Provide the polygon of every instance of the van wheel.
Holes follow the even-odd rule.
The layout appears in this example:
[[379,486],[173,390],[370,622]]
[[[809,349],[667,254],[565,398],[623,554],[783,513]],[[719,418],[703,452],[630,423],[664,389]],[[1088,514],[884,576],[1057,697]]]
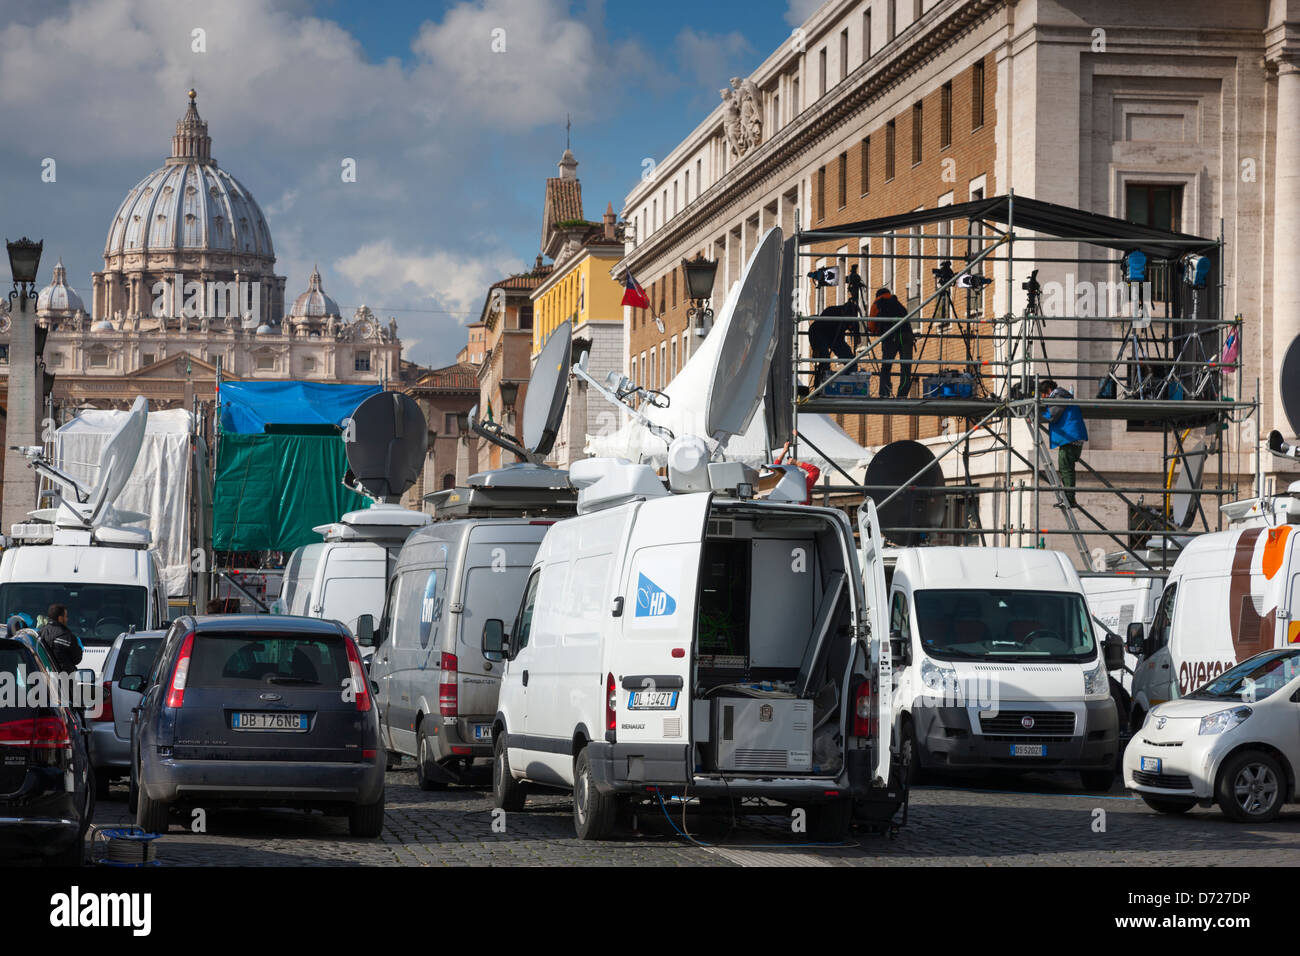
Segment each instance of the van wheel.
[[1224,814],[1236,822],[1264,823],[1274,820],[1280,813],[1286,798],[1286,773],[1276,759],[1261,751],[1247,751],[1232,756],[1221,771],[1216,789],[1217,802]]
[[1113,770],[1100,770],[1098,771],[1084,771],[1080,774],[1084,790],[1106,793],[1112,789],[1116,775]]
[[421,722],[417,736],[417,746],[416,767],[418,786],[423,791],[437,791],[446,789],[450,783],[432,758],[432,746],[426,731],[425,723]]
[[167,834],[169,828],[170,805],[166,803],[152,800],[143,790],[138,790],[137,798],[138,806],[136,817],[137,825],[147,833]]
[[841,799],[826,803],[814,805],[807,808],[808,832],[814,842],[834,843],[843,841],[848,836],[853,817],[853,803],[851,799]]
[[492,781],[495,807],[510,812],[521,811],[526,803],[527,795],[526,787],[512,776],[504,734],[498,734],[494,743],[494,751]]
[[385,814],[385,800],[382,792],[379,800],[373,804],[363,805],[357,805],[351,808],[349,815],[349,831],[351,836],[363,838],[377,838],[382,834]]
[[1195,805],[1196,800],[1189,798],[1177,798],[1153,796],[1144,793],[1139,795],[1146,805],[1157,812],[1167,814],[1182,814],[1191,810]]
[[574,774],[573,809],[576,836],[582,840],[601,840],[608,837],[616,821],[619,801],[616,795],[601,793],[595,785],[587,749],[583,748],[575,760]]

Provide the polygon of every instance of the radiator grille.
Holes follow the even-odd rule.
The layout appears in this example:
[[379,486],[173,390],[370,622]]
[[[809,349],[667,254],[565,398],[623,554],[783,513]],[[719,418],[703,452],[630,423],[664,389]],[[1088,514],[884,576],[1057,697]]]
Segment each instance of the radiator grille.
[[788,755],[786,751],[779,750],[737,749],[734,755],[734,767],[739,770],[785,770],[788,766]]
[[[1069,736],[1074,733],[1075,715],[1069,711],[1001,711],[993,717],[980,713],[980,722],[982,730],[987,734],[1032,735],[1037,736],[1048,735]],[[1031,726],[1027,726],[1022,722],[1027,718],[1033,721]]]

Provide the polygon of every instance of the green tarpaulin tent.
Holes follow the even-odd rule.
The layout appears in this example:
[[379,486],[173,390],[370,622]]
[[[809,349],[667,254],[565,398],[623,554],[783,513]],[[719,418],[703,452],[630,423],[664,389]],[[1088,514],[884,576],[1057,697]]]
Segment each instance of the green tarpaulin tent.
[[264,550],[287,551],[322,539],[312,526],[337,521],[342,514],[367,507],[369,501],[340,484],[347,466],[342,438],[340,434],[322,435],[296,434],[224,434],[220,438],[213,503],[213,547],[217,550]]

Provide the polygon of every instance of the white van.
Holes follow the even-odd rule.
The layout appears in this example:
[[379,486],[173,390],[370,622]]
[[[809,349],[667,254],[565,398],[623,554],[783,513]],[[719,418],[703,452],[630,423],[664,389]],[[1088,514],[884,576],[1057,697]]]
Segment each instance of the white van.
[[1145,695],[1151,706],[1186,695],[1259,652],[1300,642],[1300,561],[1296,553],[1300,530],[1292,524],[1270,526],[1258,525],[1200,535],[1187,543],[1171,570],[1150,628],[1131,623],[1126,636],[1129,651],[1141,658],[1132,696]]
[[1138,622],[1150,628],[1165,582],[1164,574],[1120,574],[1090,575],[1081,578],[1088,604],[1097,628],[1097,639],[1103,641],[1112,634],[1125,642],[1126,648],[1123,668],[1111,674],[1119,682],[1119,689],[1111,688],[1117,698],[1121,736],[1138,728],[1154,703],[1149,700],[1143,681],[1139,681],[1138,694],[1134,697],[1134,683],[1138,670],[1148,665],[1128,649],[1126,637],[1130,623]]
[[518,613],[508,630],[494,621],[485,637],[485,649],[505,656],[499,708],[495,720],[494,794],[499,808],[520,809],[529,783],[573,789],[575,832],[585,840],[607,836],[621,804],[638,799],[661,803],[663,794],[734,803],[759,796],[804,809],[812,838],[839,839],[850,826],[855,800],[879,822],[888,822],[902,800],[901,788],[889,786],[888,740],[880,734],[879,640],[884,625],[871,629],[861,569],[848,522],[841,511],[742,499],[743,481],[728,491],[670,494],[651,468],[618,460],[590,459],[573,464],[570,478],[579,489],[578,516],[554,524],[537,554]]
[[1108,670],[1119,661],[1122,643],[1108,643],[1109,663],[1097,638],[1079,578],[1068,557],[1056,551],[989,547],[899,548],[890,585],[889,624],[895,675],[893,726],[902,756],[912,775],[927,770],[1079,770],[1086,789],[1109,790],[1115,776],[1118,751],[1116,706],[1111,696]]

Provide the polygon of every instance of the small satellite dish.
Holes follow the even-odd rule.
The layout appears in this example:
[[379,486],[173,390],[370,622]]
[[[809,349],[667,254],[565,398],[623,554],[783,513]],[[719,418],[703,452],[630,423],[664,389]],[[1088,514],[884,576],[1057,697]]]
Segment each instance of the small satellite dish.
[[540,461],[551,451],[563,416],[568,389],[568,378],[572,337],[572,325],[566,320],[553,331],[540,352],[528,386],[522,416],[522,440],[525,447]]
[[90,495],[91,507],[87,517],[91,527],[99,527],[114,514],[112,507],[123,491],[139,456],[143,443],[147,424],[148,402],[144,396],[137,396],[127,417],[105,443],[101,452],[97,485]]
[[[870,487],[884,486],[892,489],[907,484],[906,488],[879,510],[879,520],[882,531],[898,546],[913,546],[921,542],[922,533],[917,531],[892,532],[892,528],[938,528],[942,526],[945,508],[942,471],[937,459],[927,447],[915,441],[903,440],[887,444],[872,458],[866,470],[864,484]],[[866,493],[875,501],[883,501],[890,495],[890,491],[873,490]]]
[[1204,442],[1199,441],[1181,456],[1182,465],[1174,481],[1174,493],[1171,499],[1171,518],[1177,527],[1186,528],[1190,523],[1195,511],[1195,505],[1199,497],[1206,458],[1208,453]]
[[657,331],[662,335],[665,331],[665,326],[660,316],[655,316],[654,321]]
[[367,496],[379,502],[395,502],[419,477],[428,447],[427,421],[417,402],[407,394],[393,392],[382,392],[365,399],[351,414],[345,435],[345,452],[349,467],[349,479]]
[[742,275],[737,294],[729,296],[717,323],[723,331],[706,396],[705,421],[707,436],[724,445],[731,436],[744,433],[763,399],[771,361],[775,348],[775,326],[781,261],[782,233],[779,227],[773,227],[761,238]]
[[1278,376],[1280,399],[1293,436],[1300,436],[1300,336],[1297,336],[1287,348]]

